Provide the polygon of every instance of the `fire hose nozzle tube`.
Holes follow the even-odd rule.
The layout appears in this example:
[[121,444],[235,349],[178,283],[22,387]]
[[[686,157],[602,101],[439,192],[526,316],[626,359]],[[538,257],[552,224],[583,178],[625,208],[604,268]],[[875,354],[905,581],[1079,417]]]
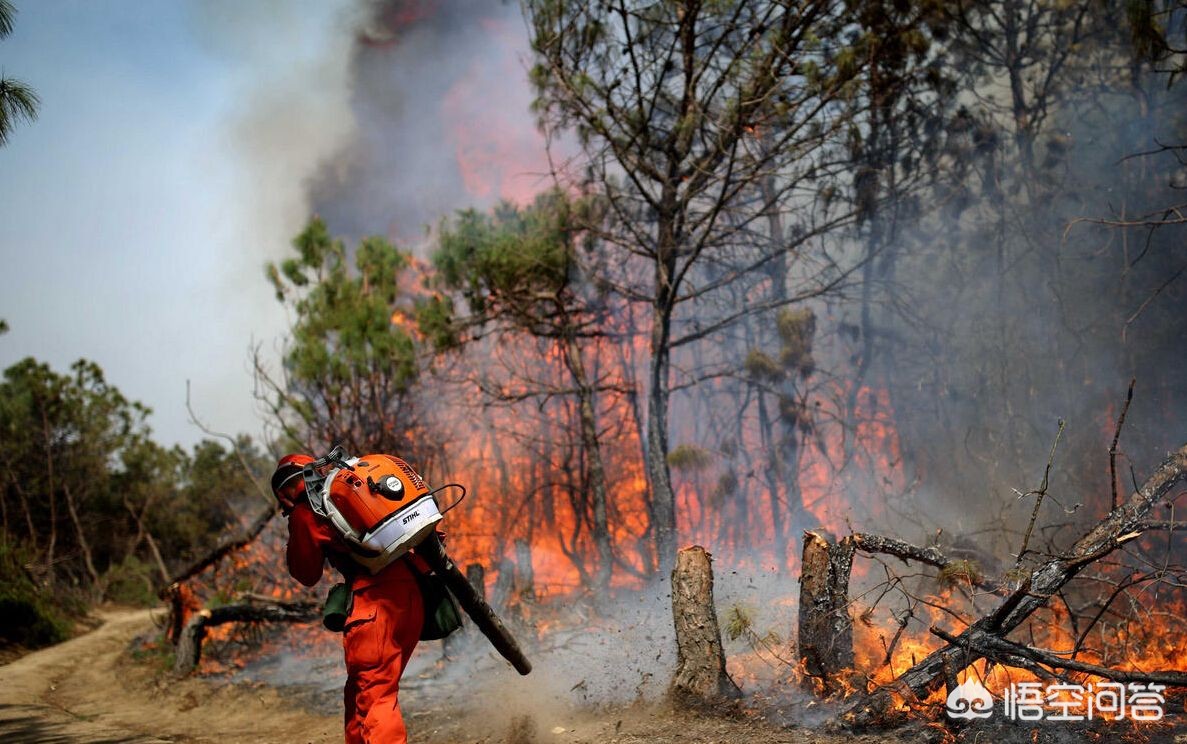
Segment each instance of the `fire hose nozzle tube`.
[[446,584],[462,608],[499,653],[522,675],[528,675],[533,667],[512,635],[493,610],[478,593],[446,553],[436,533],[431,533],[417,547],[415,552],[433,568]]

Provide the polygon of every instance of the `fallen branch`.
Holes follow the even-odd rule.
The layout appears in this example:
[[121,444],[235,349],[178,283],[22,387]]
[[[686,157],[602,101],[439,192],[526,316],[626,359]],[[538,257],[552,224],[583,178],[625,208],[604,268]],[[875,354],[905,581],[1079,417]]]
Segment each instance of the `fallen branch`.
[[1063,657],[1054,652],[1017,643],[980,630],[974,630],[966,635],[956,636],[933,626],[930,631],[950,644],[961,648],[975,650],[980,656],[1006,665],[1030,668],[1009,659],[1020,659],[1054,668],[1084,673],[1123,683],[1161,684],[1170,687],[1187,687],[1187,672],[1158,670],[1152,671],[1119,670]]
[[[870,554],[884,554],[894,556],[908,563],[913,560],[939,569],[943,572],[959,571],[969,561],[951,558],[935,546],[921,547],[898,539],[867,533],[854,533],[853,537],[858,550]],[[991,593],[1005,595],[1005,589],[1001,582],[992,577],[987,577],[977,572],[967,577],[971,584]]]
[[158,596],[163,599],[169,596],[178,585],[201,573],[227,555],[246,546],[255,540],[278,512],[278,508],[274,504],[258,516],[254,522],[240,535],[229,538],[218,545],[205,555],[174,575],[166,585],[158,590]]
[[1138,529],[1142,531],[1178,531],[1187,530],[1187,522],[1183,521],[1173,521],[1167,520],[1149,521],[1140,522]]
[[320,617],[320,610],[316,604],[309,602],[283,602],[271,600],[265,602],[256,596],[249,601],[200,610],[189,619],[180,634],[175,653],[174,672],[179,675],[188,674],[196,668],[201,658],[202,645],[208,627],[234,622],[310,622]]
[[982,657],[966,640],[980,632],[1001,638],[1007,635],[1041,607],[1086,566],[1108,555],[1121,546],[1142,535],[1141,526],[1155,504],[1166,496],[1173,486],[1187,475],[1187,445],[1166,460],[1138,491],[1084,535],[1066,552],[1047,561],[1034,570],[994,611],[978,620],[958,636],[954,642],[932,653],[909,669],[884,688],[863,696],[846,708],[839,719],[844,726],[860,728],[883,719],[896,694],[906,698],[921,698],[943,684],[946,669],[953,675]]

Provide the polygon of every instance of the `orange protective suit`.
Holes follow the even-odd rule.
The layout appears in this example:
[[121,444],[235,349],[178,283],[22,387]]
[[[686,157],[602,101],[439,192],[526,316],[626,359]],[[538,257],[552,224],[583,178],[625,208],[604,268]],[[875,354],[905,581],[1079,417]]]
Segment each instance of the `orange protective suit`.
[[405,725],[398,705],[399,680],[418,641],[423,622],[423,601],[415,578],[408,564],[412,557],[397,560],[374,577],[353,562],[342,539],[328,522],[314,513],[308,503],[302,499],[289,515],[289,538],[286,554],[289,571],[294,578],[310,587],[319,582],[327,560],[346,577],[353,590],[352,606],[343,633],[343,642],[347,676],[344,692],[345,714],[345,741],[349,744],[404,744],[407,740]]

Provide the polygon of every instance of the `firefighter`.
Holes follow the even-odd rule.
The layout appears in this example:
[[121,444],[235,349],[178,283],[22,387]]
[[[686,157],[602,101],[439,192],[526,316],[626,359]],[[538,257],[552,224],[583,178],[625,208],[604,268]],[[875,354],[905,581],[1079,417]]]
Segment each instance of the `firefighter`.
[[352,561],[348,547],[330,522],[313,512],[305,493],[302,468],[314,459],[302,453],[282,456],[272,479],[272,488],[288,521],[289,533],[286,556],[289,573],[302,584],[312,587],[321,580],[325,561],[342,574],[352,593],[352,601],[342,634],[347,677],[344,693],[346,743],[403,744],[408,738],[398,703],[398,683],[420,636],[424,620],[421,594],[408,562],[412,557],[396,560],[374,576]]

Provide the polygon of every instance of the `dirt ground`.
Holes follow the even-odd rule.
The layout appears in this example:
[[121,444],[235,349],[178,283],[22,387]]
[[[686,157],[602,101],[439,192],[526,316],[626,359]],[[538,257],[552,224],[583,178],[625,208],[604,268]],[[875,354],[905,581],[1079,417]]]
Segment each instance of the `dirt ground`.
[[[260,682],[247,683],[207,678],[174,679],[163,667],[161,658],[138,658],[128,650],[133,640],[153,629],[153,611],[113,609],[98,613],[99,627],[62,644],[28,654],[0,667],[0,741],[21,744],[40,742],[97,744],[179,742],[252,742],[282,744],[342,741],[339,716],[313,712],[301,697]],[[487,689],[473,706],[460,704],[456,695],[436,706],[422,695],[404,705],[411,741],[427,744],[630,744],[645,742],[680,744],[891,744],[955,739],[920,726],[876,735],[843,735],[779,725],[754,710],[728,715],[708,715],[651,704],[542,709],[525,714]],[[964,731],[954,741],[969,742],[1056,742],[1136,740],[1108,734],[1061,730]],[[1181,729],[1142,736],[1137,740],[1187,742]]]
[[[114,609],[99,613],[100,627],[62,644],[31,653],[0,667],[0,741],[16,744],[39,742],[117,743],[196,742],[251,742],[283,744],[341,741],[341,727],[337,716],[313,714],[280,692],[262,684],[232,684],[204,679],[174,680],[151,660],[134,660],[128,653],[129,642],[152,628],[152,611]],[[478,711],[465,714],[422,708],[406,711],[411,740],[434,744],[505,742],[512,744],[630,744],[634,742],[828,744],[903,741],[899,738],[837,737],[777,726],[750,714],[732,718],[676,712],[659,707],[640,705],[599,709],[581,713],[563,712],[540,717],[514,716],[508,721]]]

